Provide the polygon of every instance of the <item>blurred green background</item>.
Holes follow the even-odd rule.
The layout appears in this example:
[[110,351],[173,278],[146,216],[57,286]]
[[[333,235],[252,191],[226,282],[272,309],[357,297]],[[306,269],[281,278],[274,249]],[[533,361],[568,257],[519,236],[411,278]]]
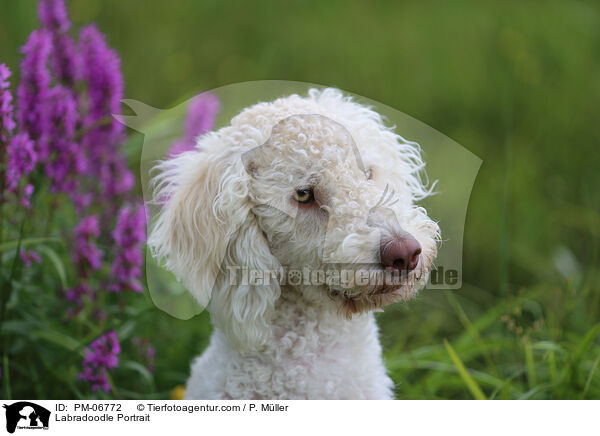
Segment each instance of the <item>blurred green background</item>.
[[[75,28],[94,21],[121,56],[127,96],[160,108],[175,106],[197,92],[236,82],[270,79],[294,80],[335,86],[389,105],[433,126],[484,160],[473,190],[465,227],[462,291],[425,291],[413,302],[388,309],[379,316],[387,363],[396,384],[398,398],[471,398],[482,394],[490,398],[600,398],[600,271],[598,250],[600,234],[600,4],[591,1],[351,2],[108,1],[67,1]],[[157,310],[149,310],[144,328],[157,347],[156,388],[152,395],[166,395],[171,388],[185,380],[191,358],[206,346],[210,327],[206,313],[190,321],[178,321]],[[37,23],[35,1],[2,1],[0,8],[0,59],[15,71],[19,61],[18,50]],[[137,133],[129,147],[140,147],[141,137]],[[153,307],[147,297],[141,304]]]

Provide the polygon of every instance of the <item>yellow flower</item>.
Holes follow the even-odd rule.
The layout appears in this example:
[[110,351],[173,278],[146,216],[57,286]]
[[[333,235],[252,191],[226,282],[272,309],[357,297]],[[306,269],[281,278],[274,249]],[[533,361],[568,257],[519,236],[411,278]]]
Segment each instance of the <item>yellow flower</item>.
[[181,385],[178,385],[172,390],[170,394],[170,398],[173,400],[181,400],[184,398],[185,394],[185,386]]

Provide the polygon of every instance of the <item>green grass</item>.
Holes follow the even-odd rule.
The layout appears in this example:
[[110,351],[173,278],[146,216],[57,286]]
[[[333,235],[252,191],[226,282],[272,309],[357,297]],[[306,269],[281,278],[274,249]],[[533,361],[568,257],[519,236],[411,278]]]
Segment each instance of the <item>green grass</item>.
[[[77,26],[94,20],[123,58],[127,97],[167,108],[200,91],[231,83],[259,79],[287,79],[337,86],[392,106],[432,126],[479,156],[484,161],[472,193],[465,226],[463,264],[464,287],[458,291],[424,291],[414,302],[389,308],[378,316],[387,365],[396,384],[397,398],[600,399],[600,171],[600,110],[600,5],[592,1],[470,2],[321,2],[309,6],[299,1],[285,2],[232,3],[216,1],[146,2],[68,2]],[[51,254],[65,249],[49,241],[38,241],[54,266],[53,277],[29,276],[30,281],[47,285],[47,296],[37,296],[32,306],[19,312],[22,320],[40,327],[30,331],[16,321],[7,328],[19,338],[11,346],[12,361],[3,360],[4,372],[10,364],[12,378],[3,377],[3,397],[49,398],[84,397],[90,395],[76,379],[82,348],[93,335],[71,330],[44,303],[59,291],[52,285],[61,279],[61,263]],[[121,397],[166,397],[173,387],[186,381],[190,360],[206,346],[211,329],[206,313],[189,321],[179,321],[155,309],[149,297],[131,296],[126,321],[115,325],[124,341],[133,335],[150,337],[157,348],[156,372],[149,375],[134,363],[126,363],[113,375]],[[15,70],[20,46],[36,23],[34,1],[5,3],[0,19],[0,57]],[[136,167],[141,139],[136,133],[128,145],[132,166]],[[21,295],[29,302],[28,287],[24,284]]]
[[[600,325],[585,326],[579,331],[567,324],[555,325],[555,317],[537,318],[527,308],[532,301],[538,304],[546,299],[543,286],[522,290],[520,295],[490,307],[474,304],[473,289],[456,292],[447,300],[442,297],[443,292],[432,291],[405,308],[388,311],[380,317],[385,340],[391,341],[386,353],[387,364],[398,387],[397,394],[399,398],[439,398],[542,399],[555,398],[580,399],[599,398],[600,381],[596,376],[600,354],[599,337]],[[473,321],[469,328],[460,327],[465,317],[463,305],[472,311]],[[402,329],[400,334],[408,339],[398,344],[390,331]],[[573,309],[579,313],[586,301],[585,297],[574,297],[580,299]],[[574,315],[566,311],[554,315],[565,320]],[[453,337],[448,342],[443,336]],[[540,319],[544,319],[543,323],[536,323]]]

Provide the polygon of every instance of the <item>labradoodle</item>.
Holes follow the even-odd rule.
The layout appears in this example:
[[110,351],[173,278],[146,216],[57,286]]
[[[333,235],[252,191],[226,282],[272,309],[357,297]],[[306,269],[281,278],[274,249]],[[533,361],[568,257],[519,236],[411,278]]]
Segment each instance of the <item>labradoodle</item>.
[[418,144],[405,140],[386,125],[378,113],[334,89],[312,90],[305,97],[294,95],[249,107],[232,119],[230,125],[200,137],[196,148],[159,163],[155,182],[155,200],[160,207],[148,241],[153,254],[179,278],[196,299],[208,309],[215,327],[209,347],[193,362],[185,396],[192,399],[393,399],[393,383],[386,373],[374,313],[386,305],[411,298],[426,284],[437,251],[439,227],[416,202],[431,194],[424,177],[424,165]]

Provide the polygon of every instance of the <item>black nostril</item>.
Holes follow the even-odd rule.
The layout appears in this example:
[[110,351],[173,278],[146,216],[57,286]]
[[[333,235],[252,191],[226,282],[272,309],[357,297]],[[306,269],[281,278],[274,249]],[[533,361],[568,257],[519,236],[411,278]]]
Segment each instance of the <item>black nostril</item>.
[[422,249],[417,240],[413,237],[409,235],[403,237],[399,237],[383,245],[380,254],[381,258],[381,262],[384,267],[389,267],[400,270],[412,271],[417,267]]
[[404,269],[404,267],[405,263],[406,263],[404,259],[400,258],[401,259],[396,259],[393,263],[393,267],[397,268],[398,269]]

